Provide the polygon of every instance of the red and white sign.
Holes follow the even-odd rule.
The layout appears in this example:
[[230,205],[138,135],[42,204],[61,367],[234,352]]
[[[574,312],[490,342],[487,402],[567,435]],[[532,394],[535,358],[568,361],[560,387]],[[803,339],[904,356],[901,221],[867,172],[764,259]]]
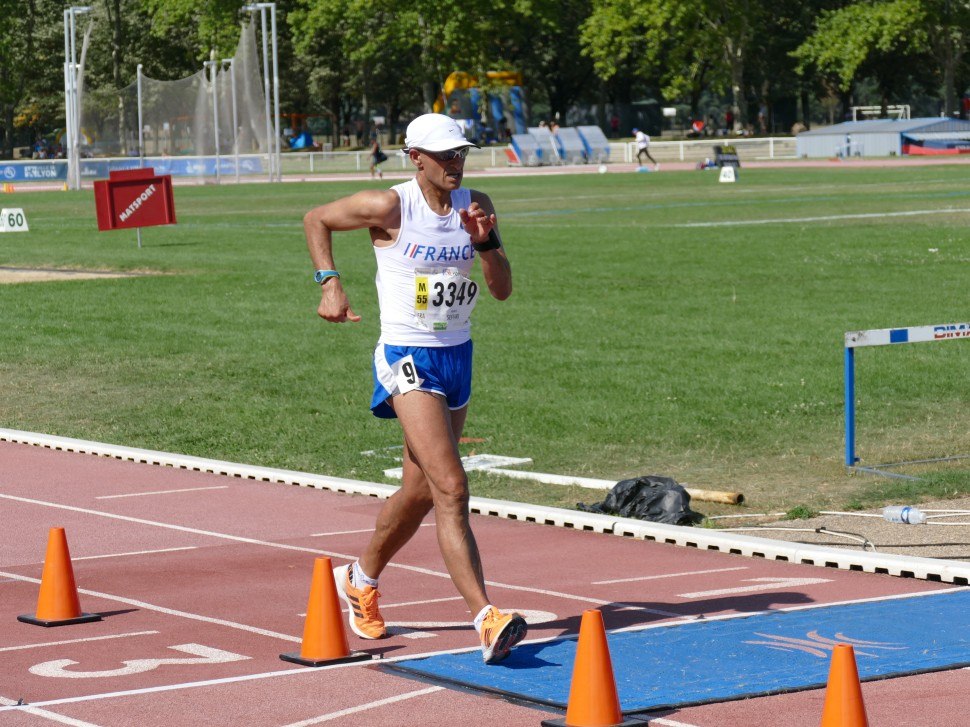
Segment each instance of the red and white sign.
[[98,227],[100,231],[171,224],[176,222],[171,175],[156,176],[152,167],[139,169],[110,172],[109,179],[94,182]]

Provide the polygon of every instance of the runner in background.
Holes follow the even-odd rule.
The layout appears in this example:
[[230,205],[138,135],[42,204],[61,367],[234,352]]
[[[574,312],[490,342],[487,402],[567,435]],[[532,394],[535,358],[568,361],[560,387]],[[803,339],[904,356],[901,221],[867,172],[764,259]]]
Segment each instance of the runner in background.
[[632,131],[635,138],[635,142],[637,146],[637,162],[642,165],[641,155],[645,155],[654,165],[654,171],[659,170],[660,166],[649,152],[650,138],[645,132],[635,128]]

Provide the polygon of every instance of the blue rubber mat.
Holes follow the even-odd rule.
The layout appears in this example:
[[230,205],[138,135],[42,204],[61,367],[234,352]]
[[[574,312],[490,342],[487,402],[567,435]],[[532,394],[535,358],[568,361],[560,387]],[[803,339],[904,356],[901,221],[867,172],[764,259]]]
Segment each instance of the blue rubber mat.
[[[626,714],[825,686],[832,652],[835,643],[852,644],[861,680],[874,679],[961,667],[970,664],[970,588],[907,598],[805,609],[706,622],[701,621],[608,634],[608,644],[621,707]],[[566,709],[576,649],[576,637],[519,646],[500,665],[484,666],[479,651],[402,661],[385,667],[424,677]]]

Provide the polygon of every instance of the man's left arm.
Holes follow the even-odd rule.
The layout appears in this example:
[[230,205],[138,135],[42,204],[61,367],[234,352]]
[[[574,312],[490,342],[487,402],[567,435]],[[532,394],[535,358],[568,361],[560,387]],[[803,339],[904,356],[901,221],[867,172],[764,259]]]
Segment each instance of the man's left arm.
[[471,200],[468,210],[458,210],[463,226],[470,236],[477,254],[481,261],[484,278],[491,295],[498,300],[506,300],[512,294],[512,277],[510,265],[499,235],[494,207],[489,197],[483,193],[472,191]]

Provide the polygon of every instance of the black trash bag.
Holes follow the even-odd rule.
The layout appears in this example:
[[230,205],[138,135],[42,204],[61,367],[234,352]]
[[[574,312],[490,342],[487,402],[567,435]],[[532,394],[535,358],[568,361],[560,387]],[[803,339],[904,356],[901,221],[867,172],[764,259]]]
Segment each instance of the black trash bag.
[[671,478],[662,476],[648,475],[618,482],[609,492],[603,502],[589,505],[577,502],[577,508],[584,511],[646,520],[675,525],[692,525],[701,521],[704,516],[690,509],[690,496],[686,489]]

